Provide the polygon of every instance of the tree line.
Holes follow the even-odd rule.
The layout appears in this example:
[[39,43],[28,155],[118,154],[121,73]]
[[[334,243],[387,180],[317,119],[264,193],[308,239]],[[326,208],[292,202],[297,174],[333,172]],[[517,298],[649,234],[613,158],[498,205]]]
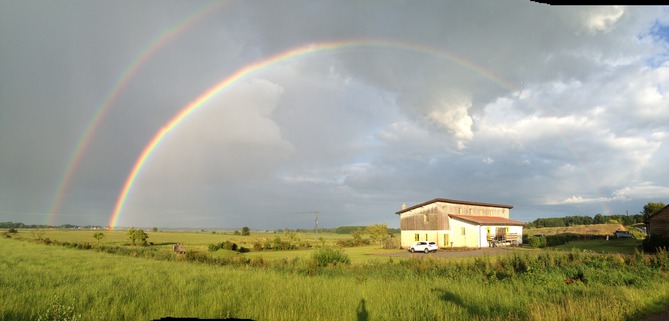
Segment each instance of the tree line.
[[52,228],[67,229],[76,229],[80,228],[85,229],[91,229],[96,228],[100,229],[105,227],[97,225],[91,225],[81,226],[70,224],[64,224],[53,226],[55,225],[37,224],[25,224],[21,222],[13,222],[0,222],[0,228],[15,228],[38,229]]
[[650,216],[656,213],[666,206],[661,202],[649,202],[644,206],[643,211],[637,214],[629,215],[618,214],[608,215],[597,214],[593,217],[589,216],[570,216],[554,218],[539,218],[531,222],[527,223],[525,227],[530,228],[553,227],[560,227],[578,225],[607,224],[621,224],[627,226],[639,223],[643,223]]

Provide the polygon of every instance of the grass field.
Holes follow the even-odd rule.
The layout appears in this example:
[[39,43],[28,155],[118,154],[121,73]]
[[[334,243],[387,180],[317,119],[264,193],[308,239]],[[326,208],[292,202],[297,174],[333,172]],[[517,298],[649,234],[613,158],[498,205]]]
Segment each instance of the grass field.
[[[55,307],[86,320],[149,320],[168,316],[179,317],[220,318],[231,317],[261,320],[634,320],[669,307],[669,262],[663,265],[645,256],[600,255],[575,252],[540,251],[536,254],[517,254],[495,258],[488,257],[454,261],[428,258],[387,261],[363,260],[350,266],[317,268],[311,267],[307,254],[281,264],[223,266],[174,260],[170,261],[110,254],[91,250],[82,250],[2,237],[0,241],[0,287],[0,320],[34,320]],[[157,244],[165,240],[204,245],[215,235],[201,233],[149,232],[151,240]],[[104,242],[127,242],[121,233],[106,236]],[[68,231],[52,231],[75,241],[76,237]],[[82,235],[95,244],[91,231],[84,231]],[[359,248],[349,254],[365,256],[366,250]],[[579,278],[573,285],[564,283],[569,278]],[[272,252],[277,255],[300,251]]]
[[635,251],[641,251],[640,247],[641,241],[634,239],[614,239],[606,240],[599,239],[583,241],[572,241],[566,244],[551,247],[554,249],[567,250],[572,250],[574,249],[592,251],[598,253],[615,253],[634,254]]
[[599,236],[612,235],[617,230],[626,230],[628,229],[619,224],[595,224],[591,225],[581,225],[561,227],[528,228],[523,231],[524,234],[531,235],[543,234],[544,235],[567,234],[573,234],[587,236],[585,235],[594,236]]
[[[147,231],[149,237],[147,241],[153,243],[152,247],[166,253],[173,253],[172,245],[176,243],[184,244],[187,250],[202,252],[208,252],[208,245],[228,241],[252,250],[254,242],[272,241],[276,237],[288,240],[287,233],[253,233],[248,236],[235,235],[231,233],[192,232],[172,231],[161,231],[155,232]],[[295,242],[307,243],[314,247],[306,249],[283,251],[266,250],[262,251],[251,251],[243,254],[232,251],[220,250],[211,254],[215,257],[226,257],[243,256],[251,258],[258,257],[269,260],[281,259],[306,258],[312,254],[315,247],[323,245],[334,246],[338,240],[353,238],[349,234],[320,233],[317,237],[323,240],[316,239],[315,234],[307,233],[295,233]],[[95,246],[98,242],[93,236],[97,231],[105,235],[99,243],[103,245],[114,246],[129,245],[127,231],[119,230],[110,231],[74,230],[56,230],[39,230],[39,237],[53,241],[68,242],[88,242]],[[378,254],[404,252],[403,250],[384,250],[378,244],[344,249],[354,263],[360,263],[372,260],[387,260],[389,259],[373,255]],[[22,230],[15,236],[24,239],[33,239],[37,237],[35,231],[29,230]]]

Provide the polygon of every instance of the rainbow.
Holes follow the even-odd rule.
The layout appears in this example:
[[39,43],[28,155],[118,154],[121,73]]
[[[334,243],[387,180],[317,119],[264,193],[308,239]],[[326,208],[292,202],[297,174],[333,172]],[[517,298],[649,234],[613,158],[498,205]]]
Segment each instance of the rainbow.
[[416,43],[371,39],[350,40],[315,43],[294,48],[280,53],[260,61],[255,62],[238,70],[206,91],[186,106],[161,128],[144,148],[126,179],[118,198],[108,224],[110,229],[114,229],[118,222],[125,205],[128,196],[141,170],[155,149],[165,137],[169,133],[189,116],[201,107],[209,100],[237,81],[251,74],[258,72],[275,64],[319,53],[349,48],[371,47],[376,48],[383,48],[408,51],[436,56],[458,64],[467,68],[476,73],[497,83],[501,86],[514,92],[521,91],[518,87],[503,79],[491,71],[484,68],[461,56],[436,48]]
[[221,8],[224,2],[214,2],[202,8],[187,16],[174,26],[167,29],[156,37],[136,55],[131,64],[123,71],[113,87],[96,110],[88,123],[85,127],[82,134],[75,145],[66,163],[65,169],[58,182],[55,194],[51,202],[49,213],[47,220],[47,225],[54,225],[56,217],[61,208],[66,192],[70,189],[74,175],[75,170],[79,165],[102,121],[110,109],[115,103],[137,73],[149,60],[167,44],[181,35],[187,30]]

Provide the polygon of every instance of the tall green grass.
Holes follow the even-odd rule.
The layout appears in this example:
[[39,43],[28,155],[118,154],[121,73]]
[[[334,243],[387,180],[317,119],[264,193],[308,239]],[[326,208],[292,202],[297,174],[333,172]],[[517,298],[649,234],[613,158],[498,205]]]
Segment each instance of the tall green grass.
[[[34,320],[54,303],[70,308],[84,320],[146,320],[164,317],[245,318],[260,320],[627,320],[639,318],[662,307],[669,297],[668,261],[664,258],[658,259],[638,253],[632,256],[547,252],[536,255],[513,255],[494,258],[482,257],[454,262],[426,257],[386,262],[319,267],[312,273],[307,259],[264,261],[260,258],[247,259],[247,264],[226,265],[152,259],[58,246],[52,246],[2,238],[0,244],[0,320]],[[580,278],[569,286],[564,279]]]

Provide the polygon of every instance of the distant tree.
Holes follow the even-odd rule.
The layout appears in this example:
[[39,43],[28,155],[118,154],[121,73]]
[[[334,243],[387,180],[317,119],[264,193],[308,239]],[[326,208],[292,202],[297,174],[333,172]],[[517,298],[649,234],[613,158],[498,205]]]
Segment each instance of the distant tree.
[[370,239],[377,244],[383,244],[381,243],[390,237],[387,226],[386,224],[376,224],[374,225],[370,225],[366,227],[365,232],[365,233],[370,235]]
[[292,242],[299,242],[300,240],[298,236],[297,237],[297,233],[289,231],[286,231],[285,234],[286,238],[287,238]]
[[158,228],[157,227],[153,227],[152,230],[152,232],[157,232],[158,230]]
[[606,223],[606,219],[605,216],[599,213],[597,214],[596,214],[593,220],[593,224],[602,224]]
[[14,227],[10,227],[12,228],[9,228],[8,233],[12,233],[13,234],[17,233],[17,231]]
[[42,237],[43,239],[45,233],[44,231],[40,229],[37,229],[32,232],[33,236],[36,240],[42,240]]
[[250,235],[250,231],[249,227],[245,226],[242,228],[241,235],[246,236]]
[[236,235],[240,235],[241,233],[240,234],[239,230],[235,230],[233,234]]
[[132,245],[136,245],[138,242],[143,245],[147,244],[146,240],[149,236],[141,229],[134,229],[134,227],[128,230],[128,237],[129,239],[132,243]]
[[351,232],[351,234],[356,242],[362,240],[362,236],[363,232],[360,228],[356,228],[355,230]]
[[643,217],[643,221],[647,220],[648,218],[658,212],[665,207],[665,204],[661,202],[648,202],[644,207],[642,212],[641,213]]
[[104,234],[100,232],[96,232],[93,236],[98,242],[98,246],[102,238],[104,238]]

